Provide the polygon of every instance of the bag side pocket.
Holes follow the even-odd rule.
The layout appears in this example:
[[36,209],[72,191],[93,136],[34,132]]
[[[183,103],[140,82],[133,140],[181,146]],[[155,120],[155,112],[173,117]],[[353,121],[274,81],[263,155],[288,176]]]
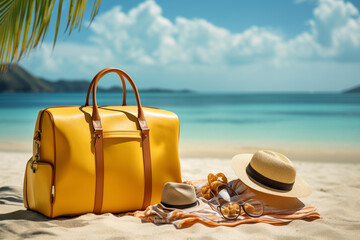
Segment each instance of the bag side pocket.
[[31,160],[29,160],[27,164],[26,169],[24,184],[24,203],[27,208],[41,213],[48,217],[52,217],[52,205],[53,197],[52,193],[53,179],[53,167],[51,163],[45,162],[38,162],[38,167],[34,173],[33,169],[31,167]]

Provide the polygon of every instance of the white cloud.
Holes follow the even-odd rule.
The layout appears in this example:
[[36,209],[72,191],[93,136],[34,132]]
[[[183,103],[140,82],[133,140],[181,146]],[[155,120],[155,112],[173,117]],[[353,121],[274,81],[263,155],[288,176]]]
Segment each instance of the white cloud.
[[122,56],[121,59],[126,63],[149,64],[177,64],[181,63],[186,64],[234,64],[252,61],[260,57],[265,58],[272,58],[276,53],[277,45],[282,41],[280,37],[260,27],[252,27],[244,32],[235,34],[232,33],[226,29],[218,27],[203,19],[189,19],[178,17],[172,22],[162,16],[161,8],[153,1],[147,1],[133,9],[127,14],[123,12],[119,6],[97,17],[90,28],[97,34],[91,40],[103,47],[112,49]]
[[173,22],[162,16],[162,9],[153,1],[146,1],[126,14],[118,7],[99,16],[90,27],[97,34],[91,39],[104,48],[109,48],[121,56],[122,62],[129,64],[211,64],[225,64],[234,65],[252,62],[256,60],[268,60],[277,62],[300,59],[305,60],[333,60],[356,61],[360,48],[360,19],[358,11],[352,4],[339,0],[319,0],[318,5],[314,10],[314,18],[309,21],[311,27],[310,31],[302,33],[293,39],[286,41],[280,36],[264,28],[253,26],[241,33],[232,33],[226,29],[214,25],[203,19],[188,19],[179,17]]
[[163,16],[161,7],[153,1],[149,0],[142,3],[125,14],[119,5],[97,16],[90,27],[92,34],[89,40],[83,44],[69,43],[58,43],[51,57],[51,44],[44,43],[42,47],[31,56],[25,65],[32,68],[43,69],[49,73],[61,76],[63,69],[70,69],[65,73],[71,73],[77,76],[87,76],[89,69],[99,69],[106,66],[124,66],[128,68],[145,66],[164,67],[178,69],[186,67],[191,69],[195,66],[212,68],[217,67],[238,68],[246,64],[258,64],[265,63],[277,67],[281,67],[291,62],[332,61],[360,62],[360,18],[358,10],[350,3],[339,0],[319,0],[313,12],[313,18],[309,20],[309,31],[304,32],[292,39],[285,40],[282,36],[267,29],[257,26],[253,26],[240,33],[233,33],[226,29],[215,25],[204,19],[190,19],[178,17],[173,21]]

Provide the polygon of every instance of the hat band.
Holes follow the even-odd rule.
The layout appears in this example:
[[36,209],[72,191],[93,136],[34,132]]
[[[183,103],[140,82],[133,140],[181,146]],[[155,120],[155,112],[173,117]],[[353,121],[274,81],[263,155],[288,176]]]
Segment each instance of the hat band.
[[252,178],[258,182],[264,185],[274,189],[281,190],[290,191],[293,187],[294,183],[285,183],[273,180],[266,177],[261,174],[254,169],[253,168],[249,163],[246,169],[246,173]]
[[161,203],[164,207],[169,208],[185,209],[187,208],[194,207],[198,205],[198,203],[196,200],[195,202],[190,204],[176,205],[169,204],[162,202]]

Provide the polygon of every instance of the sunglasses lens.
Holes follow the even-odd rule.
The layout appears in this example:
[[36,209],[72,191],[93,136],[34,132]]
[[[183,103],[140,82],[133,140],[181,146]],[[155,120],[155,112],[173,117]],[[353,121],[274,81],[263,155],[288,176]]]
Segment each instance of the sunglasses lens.
[[240,206],[236,203],[227,203],[223,205],[222,205],[220,209],[223,216],[227,219],[228,219],[232,220],[237,218],[240,214]]
[[222,201],[223,199],[225,202],[236,201],[237,201],[238,196],[235,191],[234,191],[229,187],[227,185],[223,184],[224,185],[220,185],[217,189],[218,197],[218,199]]
[[258,217],[262,215],[264,211],[264,209],[262,201],[256,199],[253,199],[246,201],[244,205],[244,209],[247,215],[254,217]]

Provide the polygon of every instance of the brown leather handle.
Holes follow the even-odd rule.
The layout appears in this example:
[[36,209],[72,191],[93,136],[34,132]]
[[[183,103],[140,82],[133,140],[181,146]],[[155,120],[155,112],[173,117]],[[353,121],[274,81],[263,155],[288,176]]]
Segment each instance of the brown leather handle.
[[[126,86],[124,78],[122,74],[120,74],[119,77],[121,78],[123,91],[123,102],[122,106],[126,106],[127,105],[126,100]],[[94,80],[100,72],[93,78],[93,80],[91,82],[89,87],[87,93],[86,101],[84,106],[89,106],[89,102],[90,94],[94,84]]]
[[140,99],[138,91],[134,82],[129,75],[125,72],[119,69],[115,68],[106,68],[102,70],[94,77],[93,82],[92,94],[93,108],[92,119],[95,131],[97,129],[102,129],[101,124],[100,117],[99,113],[96,99],[96,95],[97,85],[100,79],[105,75],[111,72],[115,72],[116,73],[120,76],[124,76],[128,81],[132,87],[133,91],[134,91],[137,103],[138,109],[138,120],[141,130],[145,131],[149,130],[147,126]]

